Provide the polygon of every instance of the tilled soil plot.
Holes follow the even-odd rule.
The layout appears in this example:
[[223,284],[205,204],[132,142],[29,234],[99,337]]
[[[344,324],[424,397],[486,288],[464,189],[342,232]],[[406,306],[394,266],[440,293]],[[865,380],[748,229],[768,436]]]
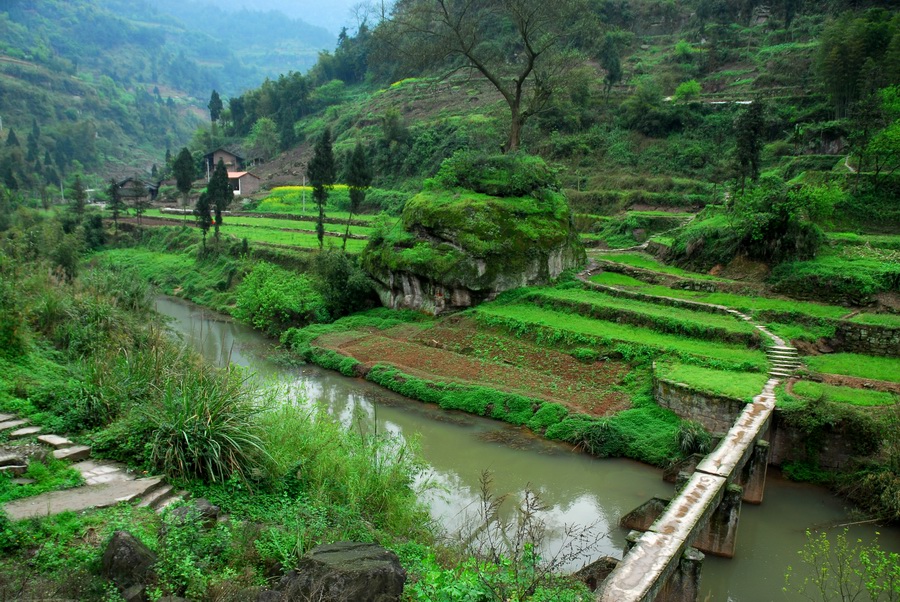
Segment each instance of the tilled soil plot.
[[369,366],[379,363],[389,364],[412,376],[434,381],[479,385],[558,403],[574,411],[598,416],[611,414],[630,407],[629,397],[617,389],[629,368],[625,363],[612,360],[582,362],[570,356],[491,329],[480,328],[473,320],[450,318],[431,327],[401,326],[383,331],[337,333],[320,337],[314,344],[348,355]]

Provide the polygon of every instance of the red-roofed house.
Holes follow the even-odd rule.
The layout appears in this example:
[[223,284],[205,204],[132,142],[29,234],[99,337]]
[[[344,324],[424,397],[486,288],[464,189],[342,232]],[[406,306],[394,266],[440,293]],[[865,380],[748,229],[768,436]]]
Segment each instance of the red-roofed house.
[[244,171],[238,172],[228,171],[229,183],[233,190],[235,196],[247,196],[257,191],[260,186],[260,178],[252,173]]

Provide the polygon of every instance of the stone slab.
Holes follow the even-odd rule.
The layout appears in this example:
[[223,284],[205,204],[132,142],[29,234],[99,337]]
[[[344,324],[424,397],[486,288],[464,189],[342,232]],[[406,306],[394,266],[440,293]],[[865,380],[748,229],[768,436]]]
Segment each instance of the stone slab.
[[0,455],[0,467],[14,465],[24,464],[26,461],[24,456],[19,454],[13,453],[5,453]]
[[42,427],[36,426],[32,426],[15,430],[9,434],[9,438],[12,439],[28,437],[28,436],[33,435],[42,431]]
[[0,422],[4,422],[16,419],[16,415],[10,414],[6,414],[0,413]]
[[159,485],[161,478],[147,478],[92,486],[84,486],[69,490],[49,492],[44,494],[7,503],[2,507],[9,518],[14,521],[58,514],[67,511],[80,511],[92,508],[108,507],[124,501],[130,501],[143,495]]
[[36,483],[36,480],[28,478],[18,477],[20,478],[14,478],[11,482],[16,485],[28,485]]
[[12,429],[26,425],[30,421],[26,420],[18,419],[20,420],[8,420],[0,423],[0,430],[7,430]]
[[66,438],[53,434],[48,434],[37,437],[38,441],[57,449],[65,448],[74,446],[73,442]]
[[675,537],[647,531],[636,543],[607,578],[603,585],[602,590],[596,599],[600,602],[649,602],[653,600],[667,577],[674,569],[684,549],[684,543]]
[[90,446],[77,445],[63,449],[58,449],[53,452],[54,457],[61,460],[69,460],[74,462],[80,460],[87,459],[90,455],[91,450]]
[[0,467],[0,473],[9,475],[20,476],[27,472],[27,465],[21,464],[23,465],[8,465]]

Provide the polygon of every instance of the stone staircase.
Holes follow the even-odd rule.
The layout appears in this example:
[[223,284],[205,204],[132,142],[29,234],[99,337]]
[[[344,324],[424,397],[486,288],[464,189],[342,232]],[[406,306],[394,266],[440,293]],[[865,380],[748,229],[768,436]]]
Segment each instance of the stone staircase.
[[[140,477],[118,462],[90,459],[91,447],[76,444],[68,439],[54,434],[39,435],[41,427],[27,425],[29,420],[19,419],[15,415],[0,414],[0,432],[7,431],[9,440],[22,440],[37,435],[35,441],[45,450],[49,449],[55,458],[73,462],[72,467],[84,477],[84,485],[71,489],[50,492],[9,502],[2,507],[11,520],[19,520],[51,515],[67,511],[78,511],[94,508],[108,507],[119,503],[139,501],[137,505],[161,511],[165,507],[187,495],[184,491],[176,491],[160,477]],[[0,472],[5,472],[20,478],[27,470],[27,458],[14,452],[0,455]],[[14,482],[27,485],[31,480],[18,478]]]
[[782,380],[790,378],[801,365],[801,361],[798,355],[797,349],[788,345],[774,345],[766,348],[766,352],[770,365],[769,376]]

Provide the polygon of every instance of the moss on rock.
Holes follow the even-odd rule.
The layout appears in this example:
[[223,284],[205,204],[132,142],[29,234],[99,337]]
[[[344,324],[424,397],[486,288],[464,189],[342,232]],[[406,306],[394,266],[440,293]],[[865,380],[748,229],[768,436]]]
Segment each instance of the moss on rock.
[[[445,162],[435,179],[427,181],[424,190],[407,202],[402,217],[402,230],[373,238],[363,255],[363,265],[376,281],[385,306],[421,309],[438,313],[444,310],[471,306],[511,288],[548,282],[565,270],[582,264],[585,259],[565,196],[555,188],[555,175],[539,158],[523,156],[476,160],[464,152],[465,162],[457,156]],[[517,192],[520,196],[496,196],[485,192]],[[470,188],[458,187],[464,181]]]

